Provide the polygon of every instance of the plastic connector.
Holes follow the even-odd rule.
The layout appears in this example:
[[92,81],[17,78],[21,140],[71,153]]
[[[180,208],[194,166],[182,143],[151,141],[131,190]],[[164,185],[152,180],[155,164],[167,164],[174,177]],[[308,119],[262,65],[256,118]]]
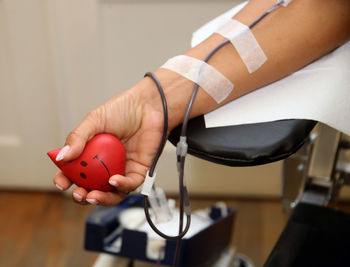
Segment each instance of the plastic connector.
[[186,136],[180,136],[180,139],[178,143],[177,142],[177,147],[176,152],[177,156],[181,157],[185,157],[187,154],[188,149],[188,145],[186,139],[187,139]]
[[148,196],[148,197],[152,195],[152,189],[155,181],[156,175],[156,173],[154,173],[153,177],[149,176],[149,170],[146,175],[146,177],[144,181],[141,193],[143,195]]
[[151,194],[148,199],[153,212],[157,223],[167,222],[171,220],[172,218],[172,213],[169,207],[168,202],[166,198],[165,193],[163,189],[159,187],[156,187]]

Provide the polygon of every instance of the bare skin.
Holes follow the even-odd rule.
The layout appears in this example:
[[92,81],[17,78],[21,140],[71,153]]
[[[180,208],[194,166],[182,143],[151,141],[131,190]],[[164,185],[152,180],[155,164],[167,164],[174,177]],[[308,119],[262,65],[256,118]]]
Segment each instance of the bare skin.
[[[281,7],[271,13],[252,29],[255,36],[268,58],[267,63],[250,75],[232,45],[228,44],[218,51],[208,63],[216,68],[235,84],[235,89],[225,101],[219,105],[204,91],[200,89],[198,93],[192,110],[191,117],[201,115],[254,90],[282,78],[324,55],[348,41],[350,37],[350,0],[294,0],[287,8]],[[89,113],[77,128],[73,130],[67,138],[66,143],[70,148],[64,156],[63,161],[69,161],[78,157],[82,152],[87,141],[97,134],[104,132],[113,134],[123,142],[127,151],[126,176],[117,175],[110,177],[110,183],[117,188],[116,192],[87,191],[80,187],[73,189],[73,199],[77,202],[83,204],[87,203],[105,205],[114,205],[118,203],[125,197],[125,193],[134,190],[142,183],[156,153],[162,133],[163,121],[162,107],[159,95],[154,83],[150,78],[144,78],[131,88],[116,96]],[[193,83],[171,71],[163,69],[157,69],[155,73],[164,87],[169,109],[169,131],[181,123],[193,88]],[[268,8],[274,4],[275,0],[251,0],[244,9],[234,17],[247,26]],[[217,34],[213,34],[199,45],[184,53],[195,58],[202,59],[215,47],[226,39]],[[57,186],[65,190],[71,186],[71,182],[58,170],[53,180]]]

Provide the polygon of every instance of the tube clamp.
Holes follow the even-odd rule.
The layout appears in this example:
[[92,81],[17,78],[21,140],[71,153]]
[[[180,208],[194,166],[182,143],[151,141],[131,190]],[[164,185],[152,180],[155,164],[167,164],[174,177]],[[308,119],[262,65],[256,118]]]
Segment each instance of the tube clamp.
[[147,171],[146,177],[144,181],[142,189],[141,194],[150,197],[148,196],[152,195],[152,190],[155,180],[156,176],[155,172],[153,177],[149,176],[149,171]]

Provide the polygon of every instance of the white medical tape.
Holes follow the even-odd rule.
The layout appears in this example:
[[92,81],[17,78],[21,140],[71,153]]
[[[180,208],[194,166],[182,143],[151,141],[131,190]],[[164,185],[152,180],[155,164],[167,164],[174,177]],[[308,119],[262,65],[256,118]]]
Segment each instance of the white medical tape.
[[231,92],[235,86],[225,76],[213,67],[205,62],[188,56],[183,55],[179,55],[169,59],[161,68],[168,69],[175,72],[199,85],[205,91],[218,103],[222,102]]
[[248,70],[250,74],[258,69],[264,64],[267,59],[267,57],[254,36],[249,27],[243,24],[238,21],[233,19],[225,18],[226,22],[223,23],[215,32],[230,40],[233,46],[234,46]]

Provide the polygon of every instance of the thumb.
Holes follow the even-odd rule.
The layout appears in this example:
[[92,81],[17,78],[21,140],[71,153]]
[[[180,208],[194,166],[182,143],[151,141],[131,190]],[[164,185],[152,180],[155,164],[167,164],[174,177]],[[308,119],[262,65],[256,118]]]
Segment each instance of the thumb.
[[64,155],[61,155],[61,160],[65,161],[69,161],[74,159],[78,157],[82,152],[87,142],[98,133],[102,133],[104,130],[103,126],[104,124],[102,120],[103,116],[99,116],[99,110],[94,110],[87,115],[77,128],[74,129],[68,136],[66,140],[64,149],[61,150]]

